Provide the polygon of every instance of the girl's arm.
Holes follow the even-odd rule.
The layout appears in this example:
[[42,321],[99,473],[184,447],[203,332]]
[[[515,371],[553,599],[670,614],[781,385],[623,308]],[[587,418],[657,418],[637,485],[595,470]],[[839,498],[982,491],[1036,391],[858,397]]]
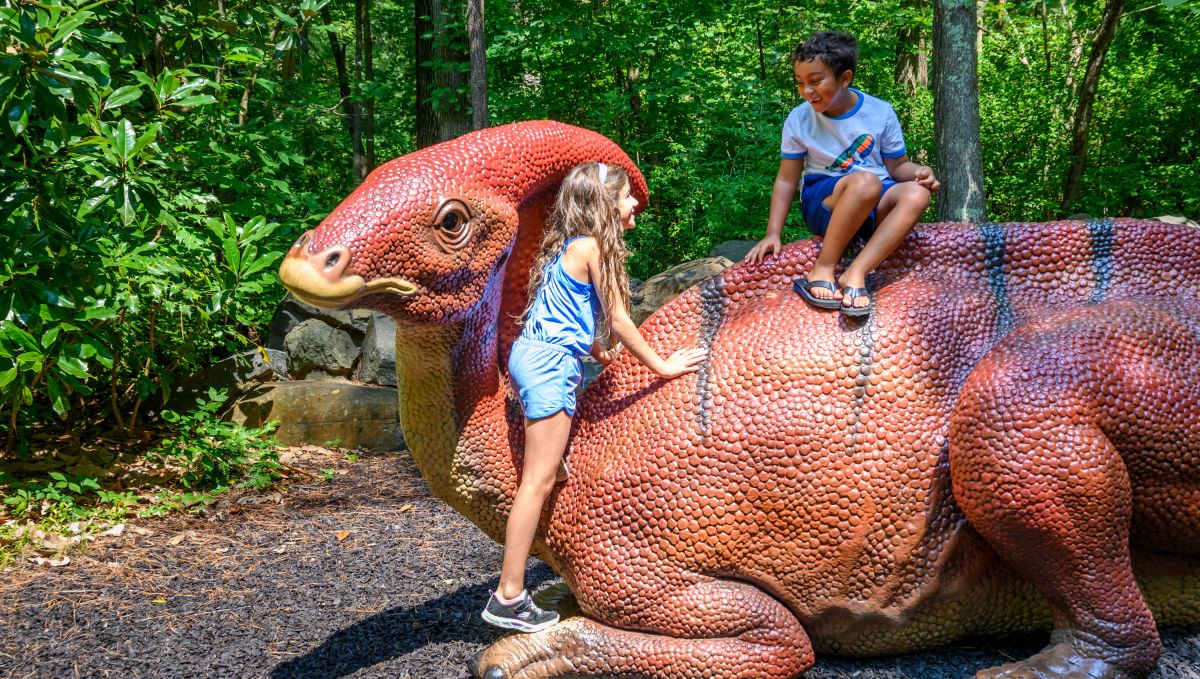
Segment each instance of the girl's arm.
[[[696,371],[705,354],[702,349],[688,349],[677,351],[667,359],[662,359],[646,342],[629,316],[628,311],[619,300],[605,299],[604,291],[600,291],[601,302],[609,313],[612,333],[636,358],[658,375],[669,378]],[[579,239],[579,251],[586,259],[589,278],[593,284],[600,279],[599,247],[594,239]]]
[[600,340],[595,340],[590,351],[590,355],[599,363],[604,366],[606,366],[611,362],[612,354],[604,345]]

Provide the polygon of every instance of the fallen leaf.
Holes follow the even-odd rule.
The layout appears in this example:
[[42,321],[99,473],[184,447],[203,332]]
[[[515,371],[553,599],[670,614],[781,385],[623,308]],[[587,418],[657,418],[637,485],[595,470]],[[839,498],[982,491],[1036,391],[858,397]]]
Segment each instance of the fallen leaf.
[[401,512],[408,512],[412,510],[414,506],[410,503],[411,504],[406,504],[402,506],[399,510]]
[[104,531],[97,534],[96,537],[117,537],[123,534],[126,528],[125,524],[117,524]]
[[218,548],[213,550],[213,553],[217,553],[220,554],[225,553],[229,551],[229,548]]
[[273,550],[270,551],[275,554],[282,554],[286,549],[287,545],[285,544],[286,545],[282,545],[277,548]]
[[151,601],[151,603],[156,604],[162,605],[167,603],[167,599],[163,598],[158,598],[160,599],[155,599]]
[[55,533],[48,533],[42,538],[41,545],[42,549],[57,552],[65,549],[81,541],[79,536],[73,536],[69,537]]
[[443,582],[448,585],[453,584],[455,580],[452,578],[443,578]]
[[137,526],[129,526],[129,530],[135,534],[143,536],[148,535],[153,532],[143,527]]
[[350,531],[343,530],[335,532],[335,536],[338,541],[342,541],[346,539],[349,535]]
[[168,540],[168,544],[173,545],[178,545],[186,539],[186,532],[182,532]]
[[71,563],[71,560],[69,556],[63,556],[60,558],[30,557],[29,560],[36,565],[40,566],[44,565],[48,565],[52,567],[58,567],[67,565]]
[[341,389],[340,388],[338,389],[334,389],[329,393],[333,394],[337,394],[340,393]]

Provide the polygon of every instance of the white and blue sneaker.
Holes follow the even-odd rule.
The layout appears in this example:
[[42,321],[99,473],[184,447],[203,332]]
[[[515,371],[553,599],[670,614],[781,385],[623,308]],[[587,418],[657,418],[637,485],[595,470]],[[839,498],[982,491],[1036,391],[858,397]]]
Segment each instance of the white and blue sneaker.
[[492,594],[482,614],[482,618],[487,622],[498,627],[529,633],[536,632],[551,627],[559,621],[558,613],[544,611],[537,606],[528,592],[522,592],[521,597],[511,604],[504,604],[497,597],[496,593]]

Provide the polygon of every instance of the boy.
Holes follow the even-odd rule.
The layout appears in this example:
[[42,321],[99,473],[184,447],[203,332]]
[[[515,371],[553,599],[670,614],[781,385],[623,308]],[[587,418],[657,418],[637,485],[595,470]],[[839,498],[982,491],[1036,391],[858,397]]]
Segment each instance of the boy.
[[[799,183],[803,180],[801,200],[804,220],[814,234],[823,237],[820,253],[808,276],[795,282],[796,291],[815,307],[840,310],[847,316],[866,316],[872,311],[865,284],[866,276],[896,248],[927,208],[932,193],[941,187],[931,168],[909,161],[899,121],[890,104],[850,87],[859,56],[855,37],[845,32],[818,32],[798,46],[791,56],[799,94],[807,101],[791,111],[783,127],[780,168],[774,184],[766,235],[743,259],[759,263],[767,254],[779,254],[782,229]],[[856,234],[867,242],[848,268],[835,280],[835,269],[847,245]]]

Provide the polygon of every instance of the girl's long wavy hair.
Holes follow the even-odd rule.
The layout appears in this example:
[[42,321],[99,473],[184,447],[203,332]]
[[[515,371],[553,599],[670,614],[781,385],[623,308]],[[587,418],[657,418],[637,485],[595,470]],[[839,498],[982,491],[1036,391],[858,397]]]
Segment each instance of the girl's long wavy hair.
[[532,267],[528,286],[529,302],[516,323],[525,324],[538,293],[545,282],[547,264],[561,252],[566,241],[575,236],[591,236],[597,240],[600,256],[600,279],[592,281],[603,303],[597,330],[598,337],[607,338],[611,330],[611,308],[617,303],[628,309],[630,302],[629,282],[625,266],[628,255],[618,208],[618,200],[621,188],[629,183],[627,174],[620,166],[608,165],[604,182],[600,181],[599,162],[586,162],[572,168],[563,180],[556,202],[548,220],[539,255]]

